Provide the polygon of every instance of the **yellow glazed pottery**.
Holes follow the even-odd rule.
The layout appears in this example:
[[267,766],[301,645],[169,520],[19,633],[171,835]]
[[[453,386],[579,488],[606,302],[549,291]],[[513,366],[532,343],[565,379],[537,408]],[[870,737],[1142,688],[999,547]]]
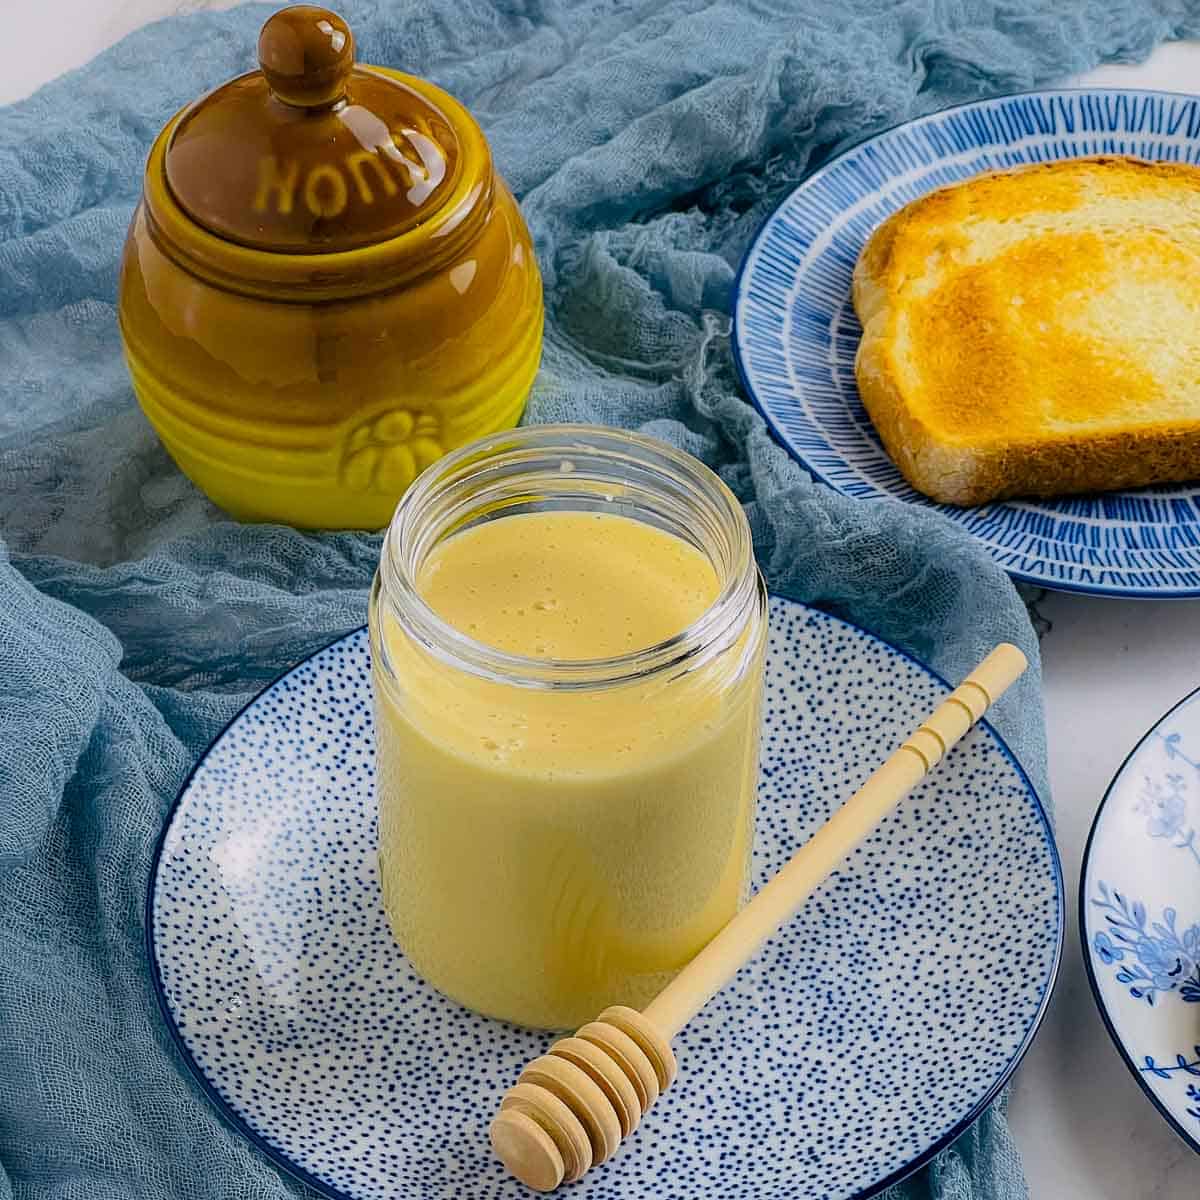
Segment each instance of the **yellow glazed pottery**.
[[540,358],[543,314],[541,284],[529,236],[514,199],[493,169],[487,142],[467,110],[431,83],[393,71],[354,65],[352,35],[340,17],[320,8],[297,5],[268,19],[259,41],[260,70],[241,76],[178,114],[160,134],[149,155],[142,201],[134,214],[122,262],[119,315],[126,356],[139,402],[177,463],[217,504],[241,519],[279,521],[312,528],[379,528],[386,524],[401,493],[420,471],[452,447],[518,422]]

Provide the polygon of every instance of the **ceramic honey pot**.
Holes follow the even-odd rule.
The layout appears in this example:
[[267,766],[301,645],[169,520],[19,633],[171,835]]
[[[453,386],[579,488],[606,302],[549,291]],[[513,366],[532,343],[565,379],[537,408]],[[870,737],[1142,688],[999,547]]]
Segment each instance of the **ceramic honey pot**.
[[263,26],[258,47],[260,69],[238,77],[177,114],[162,131],[149,154],[142,199],[130,224],[122,264],[118,313],[127,362],[141,407],[180,468],[221,507],[243,520],[277,521],[310,528],[380,528],[389,520],[400,494],[423,468],[455,446],[518,422],[540,358],[543,315],[541,283],[529,235],[513,196],[494,170],[487,142],[470,113],[439,87],[396,71],[355,64],[353,35],[341,17],[318,7],[298,6],[275,13]]

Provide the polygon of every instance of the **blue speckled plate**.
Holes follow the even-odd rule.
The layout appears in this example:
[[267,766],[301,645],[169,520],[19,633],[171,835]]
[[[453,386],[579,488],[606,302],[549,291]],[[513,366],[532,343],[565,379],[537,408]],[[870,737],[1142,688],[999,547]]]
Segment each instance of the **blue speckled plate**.
[[[148,938],[164,1012],[190,1065],[225,1115],[280,1164],[332,1195],[364,1200],[523,1196],[491,1157],[486,1130],[501,1095],[550,1038],[477,1017],[436,993],[415,975],[389,935],[378,889],[367,638],[359,631],[298,666],[249,705],[214,744],[181,793],[164,835],[148,898]],[[846,1197],[867,1195],[917,1167],[967,1126],[1014,1069],[1042,1017],[1059,958],[1064,916],[1059,864],[1042,809],[1021,770],[991,729],[981,725],[812,899],[792,925],[677,1040],[681,1078],[612,1161],[570,1193],[602,1200]],[[917,663],[856,628],[796,604],[772,600],[764,756],[754,872],[761,884],[945,693],[945,686]]]
[[736,291],[734,347],[744,385],[783,444],[817,477],[844,494],[862,498],[891,498],[936,507],[973,534],[1014,577],[1049,588],[1128,597],[1200,596],[1200,483],[1054,500],[1013,501],[966,509],[934,504],[910,487],[886,454],[856,392],[854,361],[861,332],[850,298],[851,271],[869,234],[888,215],[922,194],[978,173],[1047,160],[1113,153],[1190,162],[1200,161],[1200,98],[1173,93],[1095,88],[1030,93],[977,102],[920,118],[859,144],[812,175],[788,198],[763,228],[743,264]]
[[1124,1059],[1151,1101],[1184,1140],[1200,1153],[1200,689],[1171,709],[1138,743],[1112,781],[1098,810],[1085,851],[1079,898],[1079,922],[1088,977],[1104,1022]]

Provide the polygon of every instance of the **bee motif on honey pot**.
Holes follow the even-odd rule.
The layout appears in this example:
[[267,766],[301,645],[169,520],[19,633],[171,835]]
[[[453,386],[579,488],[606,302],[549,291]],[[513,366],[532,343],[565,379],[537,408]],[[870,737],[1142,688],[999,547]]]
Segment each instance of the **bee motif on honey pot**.
[[446,448],[441,441],[438,421],[431,413],[417,414],[402,409],[386,412],[377,418],[354,429],[346,440],[341,476],[344,485],[355,491],[378,490],[390,495],[400,493],[425,469],[445,454]]

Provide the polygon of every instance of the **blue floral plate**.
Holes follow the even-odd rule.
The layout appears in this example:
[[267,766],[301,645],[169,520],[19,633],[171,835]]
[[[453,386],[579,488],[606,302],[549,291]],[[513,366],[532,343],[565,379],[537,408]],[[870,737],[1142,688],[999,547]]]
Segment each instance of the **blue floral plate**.
[[[148,944],[163,1011],[187,1062],[224,1115],[280,1165],[332,1196],[366,1200],[525,1196],[490,1154],[486,1128],[506,1087],[551,1038],[475,1016],[437,993],[415,974],[389,935],[378,887],[368,641],[362,630],[321,651],[272,685],[236,718],[198,764],[171,813],[153,870],[147,906]],[[980,725],[813,897],[795,921],[676,1040],[682,1077],[613,1160],[570,1192],[598,1200],[848,1197],[869,1195],[921,1165],[968,1126],[1012,1073],[1042,1017],[1058,964],[1064,920],[1060,869],[1044,814],[1025,775],[990,726]],[[763,766],[754,868],[760,886],[948,690],[929,670],[855,627],[791,602],[772,600]]]
[[1098,810],[1085,851],[1081,882],[1079,921],[1089,981],[1106,1026],[1131,1071],[1158,1110],[1191,1147],[1200,1152],[1200,693],[1197,689],[1166,714],[1138,743],[1114,778]]
[[1190,162],[1200,160],[1200,98],[1180,94],[1097,88],[1029,93],[977,102],[922,117],[857,145],[809,177],[765,224],[743,265],[736,290],[734,349],[745,387],[784,446],[818,478],[849,497],[894,499],[935,507],[968,530],[1013,577],[1048,588],[1116,596],[1157,597],[1200,595],[1200,483],[1052,500],[1013,501],[966,509],[934,504],[910,487],[885,452],[857,394],[853,364],[861,332],[850,298],[851,275],[861,248],[874,228],[891,213],[926,192],[985,171],[1062,158],[1114,153]]

